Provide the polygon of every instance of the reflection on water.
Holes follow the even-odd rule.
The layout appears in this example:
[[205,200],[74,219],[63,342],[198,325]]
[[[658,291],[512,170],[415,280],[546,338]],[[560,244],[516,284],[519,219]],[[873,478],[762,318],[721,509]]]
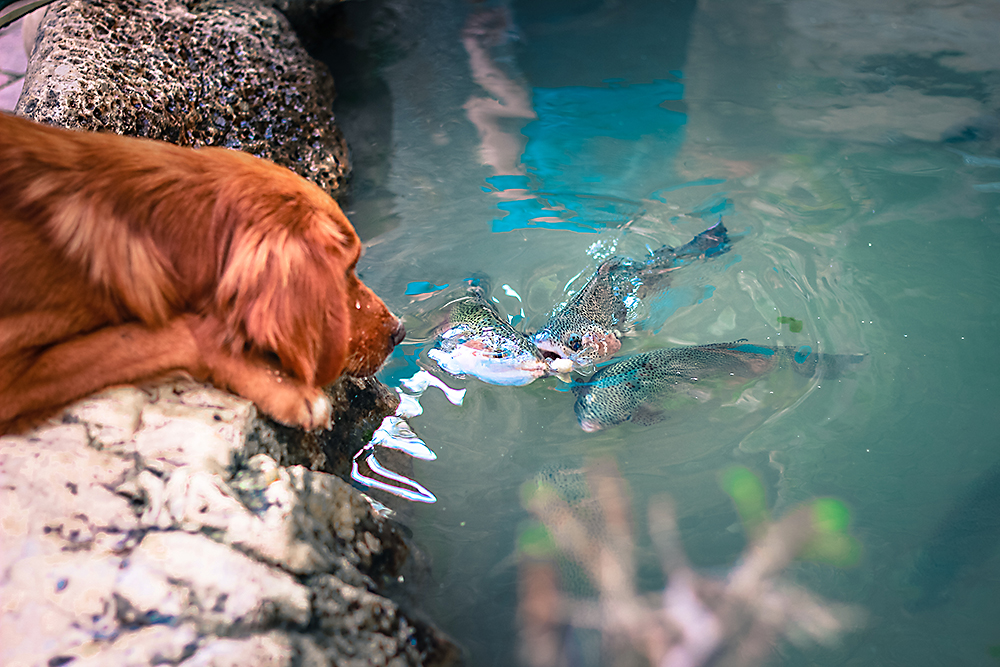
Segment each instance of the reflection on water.
[[413,431],[405,419],[418,416],[424,411],[418,400],[429,387],[435,387],[441,390],[451,404],[461,406],[466,391],[453,389],[439,379],[425,371],[419,371],[411,377],[404,379],[396,390],[401,398],[395,415],[387,416],[373,434],[368,444],[355,454],[352,464],[351,479],[361,486],[386,492],[414,502],[434,503],[437,499],[435,495],[418,482],[383,466],[377,459],[380,449],[400,451],[415,459],[433,462],[438,456]]
[[[381,45],[377,108],[368,116],[337,111],[355,151],[385,160],[361,171],[349,213],[368,245],[358,268],[363,278],[404,319],[410,334],[381,376],[391,387],[425,369],[466,394],[458,407],[435,389],[420,396],[421,413],[406,422],[438,459],[414,462],[413,479],[438,498],[409,511],[416,540],[432,557],[435,581],[423,595],[434,618],[468,647],[473,665],[515,664],[517,580],[513,556],[518,526],[528,518],[517,489],[541,470],[571,466],[592,455],[613,455],[639,509],[656,493],[670,492],[688,558],[696,568],[728,570],[745,546],[730,501],[714,482],[718,471],[738,462],[760,475],[775,513],[814,496],[835,496],[851,507],[865,555],[854,569],[793,565],[788,574],[817,594],[867,608],[868,624],[833,648],[778,648],[784,664],[990,664],[991,647],[1000,646],[1000,556],[990,547],[953,570],[933,559],[919,562],[920,586],[940,603],[914,611],[909,555],[931,551],[966,512],[989,503],[963,503],[964,490],[997,462],[1000,313],[999,89],[998,6],[993,0],[839,0],[564,1],[397,2],[392,49]],[[819,354],[866,354],[868,362],[839,377],[803,382],[793,374],[769,374],[710,401],[687,395],[655,425],[629,424],[588,434],[579,429],[569,386],[550,376],[517,388],[446,376],[427,353],[452,301],[476,275],[490,277],[492,304],[523,333],[534,332],[609,256],[643,257],[663,245],[679,247],[722,215],[737,244],[722,258],[685,265],[661,299],[646,304],[658,325],[621,338],[621,357],[663,348],[739,340]],[[663,590],[654,545],[640,536],[635,547],[637,590]],[[386,120],[374,135],[365,125],[372,117]],[[350,118],[364,121],[354,136]]]

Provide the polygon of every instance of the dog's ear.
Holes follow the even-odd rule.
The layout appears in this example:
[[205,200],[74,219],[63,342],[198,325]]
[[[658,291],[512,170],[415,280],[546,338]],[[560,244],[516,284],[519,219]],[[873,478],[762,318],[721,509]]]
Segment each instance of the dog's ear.
[[357,244],[356,237],[347,235],[326,215],[312,210],[290,224],[282,220],[259,220],[234,230],[217,288],[216,307],[226,324],[229,341],[236,355],[248,348],[275,353],[285,369],[307,384],[315,384],[318,377],[338,376],[346,364],[350,331],[350,316],[345,302],[347,274],[354,259],[351,246]]
[[131,315],[152,326],[164,326],[182,300],[175,286],[177,278],[168,258],[148,234],[137,233],[133,225],[115,213],[113,206],[97,197],[72,193],[57,199],[46,226],[54,244],[70,259],[79,263],[96,288],[103,289]]

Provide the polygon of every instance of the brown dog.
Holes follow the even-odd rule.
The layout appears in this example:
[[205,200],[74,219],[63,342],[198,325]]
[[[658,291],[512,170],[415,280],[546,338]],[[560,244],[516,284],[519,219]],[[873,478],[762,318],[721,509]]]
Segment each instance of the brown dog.
[[0,433],[17,429],[29,420],[109,385],[139,381],[179,369],[252,400],[267,414],[286,424],[315,428],[329,423],[331,406],[321,388],[345,372],[359,376],[373,374],[405,333],[401,324],[353,272],[361,250],[358,236],[336,203],[317,186],[286,169],[241,152],[217,148],[194,150],[154,141],[52,128],[0,113]]

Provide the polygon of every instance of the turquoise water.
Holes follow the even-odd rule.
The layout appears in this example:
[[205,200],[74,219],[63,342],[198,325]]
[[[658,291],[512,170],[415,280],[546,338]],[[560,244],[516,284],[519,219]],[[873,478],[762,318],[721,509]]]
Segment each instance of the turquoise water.
[[[495,6],[508,16],[479,17],[480,38],[463,45],[462,31],[485,6],[439,0],[368,18],[389,26],[368,43],[371,80],[342,90],[340,117],[359,164],[349,214],[368,245],[358,273],[406,322],[410,334],[381,375],[392,386],[422,367],[468,393],[461,407],[429,388],[409,426],[438,454],[435,461],[415,461],[411,475],[438,497],[435,504],[398,503],[399,513],[430,558],[432,574],[421,601],[439,625],[467,647],[473,665],[514,664],[516,591],[515,540],[527,516],[519,501],[519,487],[548,465],[575,467],[594,455],[612,454],[631,488],[638,520],[649,496],[668,491],[677,502],[684,545],[693,563],[722,574],[746,545],[735,512],[716,480],[720,470],[739,463],[762,477],[775,513],[814,496],[834,496],[848,504],[865,555],[855,568],[797,565],[790,575],[824,597],[863,606],[868,620],[834,647],[777,650],[777,664],[870,665],[997,665],[1000,637],[1000,483],[991,467],[1000,462],[1000,261],[1000,125],[997,121],[1000,13],[995,3],[864,2],[520,2]],[[626,425],[591,434],[578,428],[567,386],[550,377],[523,387],[498,387],[446,375],[425,354],[444,302],[471,276],[487,276],[501,309],[531,332],[611,253],[641,256],[648,248],[682,244],[721,216],[736,240],[729,254],[681,269],[668,296],[648,305],[642,330],[624,340],[622,354],[663,347],[747,339],[758,344],[808,345],[820,352],[868,355],[840,378],[813,381],[777,374],[731,391],[672,404],[664,422],[650,426]],[[652,590],[663,583],[645,546],[640,551],[640,585]]]

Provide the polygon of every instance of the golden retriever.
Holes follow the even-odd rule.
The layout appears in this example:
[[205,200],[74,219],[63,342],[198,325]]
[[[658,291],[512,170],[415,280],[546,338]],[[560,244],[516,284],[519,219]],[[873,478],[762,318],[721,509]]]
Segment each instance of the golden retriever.
[[237,151],[218,148],[190,149],[156,141],[53,128],[0,112],[0,433],[18,430],[74,400],[111,385],[136,382],[180,369],[251,400],[265,413],[283,423],[311,429],[328,425],[332,408],[321,388],[345,372],[358,376],[373,374],[404,335],[403,325],[354,274],[361,247],[358,236],[338,205],[320,187],[273,163]]

